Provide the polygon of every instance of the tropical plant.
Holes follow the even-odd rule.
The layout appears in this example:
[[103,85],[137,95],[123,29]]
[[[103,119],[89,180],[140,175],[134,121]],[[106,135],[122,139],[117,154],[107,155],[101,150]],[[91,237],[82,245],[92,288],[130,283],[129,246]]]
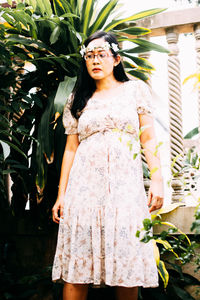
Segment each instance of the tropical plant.
[[[188,285],[199,285],[199,281],[194,277],[182,272],[182,265],[190,262],[193,257],[197,266],[199,262],[199,256],[195,254],[195,249],[200,246],[195,240],[191,241],[186,234],[181,231],[176,226],[169,222],[162,220],[162,215],[170,212],[178,208],[182,204],[178,203],[174,203],[160,209],[156,214],[152,214],[151,219],[145,219],[143,222],[144,227],[135,234],[141,239],[141,241],[146,243],[152,240],[154,245],[154,253],[160,278],[160,283],[158,288],[154,289],[141,289],[139,299],[146,299],[148,294],[148,299],[171,299],[173,296],[173,299],[195,299],[184,289]],[[154,226],[161,226],[164,225],[168,227],[168,229],[164,229],[160,234],[151,234]],[[192,228],[195,229],[199,225],[194,222]],[[196,210],[197,220],[198,222],[198,210]]]
[[[174,247],[167,241],[167,237],[173,232],[177,232],[182,235],[187,242],[190,247],[191,243],[187,235],[185,234],[173,224],[169,222],[165,221],[162,220],[162,214],[168,213],[173,210],[182,205],[181,203],[175,203],[160,209],[156,214],[152,214],[150,219],[144,219],[143,222],[144,227],[139,231],[139,229],[135,235],[139,238],[142,232],[144,231],[143,235],[140,241],[146,243],[153,239],[154,250],[154,254],[159,274],[164,284],[164,288],[166,288],[168,283],[169,277],[166,267],[164,263],[160,258],[160,252],[158,246],[158,245],[162,245],[166,251],[168,251],[172,253],[178,260],[183,261],[183,258],[182,258],[174,251],[175,247]],[[169,227],[168,231],[163,231],[159,236],[155,235],[152,235],[152,230],[154,226],[158,226],[159,225],[165,225]]]
[[[136,27],[134,22],[140,19],[163,11],[163,9],[153,9],[132,15],[126,18],[120,18],[118,0],[108,1],[102,8],[99,1],[93,0],[88,1],[64,0],[25,1],[17,0],[14,8],[0,8],[1,18],[6,22],[0,25],[1,33],[1,49],[8,54],[11,64],[7,66],[14,72],[12,83],[8,83],[9,96],[3,104],[5,112],[9,112],[7,142],[12,143],[13,147],[4,166],[12,165],[13,194],[12,201],[14,210],[19,212],[24,210],[27,199],[30,199],[32,211],[37,211],[37,204],[44,198],[48,198],[46,205],[50,209],[57,193],[58,176],[65,142],[65,138],[60,115],[66,100],[73,87],[78,71],[81,57],[79,53],[80,47],[86,37],[97,30],[113,31],[117,36],[120,43],[128,39],[132,44],[132,48],[121,50],[121,55],[129,59],[124,63],[129,73],[144,80],[148,79],[148,73],[154,69],[149,62],[141,58],[137,57],[137,53],[153,50],[163,52],[168,51],[160,46],[142,39],[142,35],[149,33],[149,29]],[[3,55],[0,51],[0,58],[3,62]],[[19,199],[23,204],[19,206]],[[11,5],[13,1],[7,1]],[[18,118],[14,122],[16,115]]]

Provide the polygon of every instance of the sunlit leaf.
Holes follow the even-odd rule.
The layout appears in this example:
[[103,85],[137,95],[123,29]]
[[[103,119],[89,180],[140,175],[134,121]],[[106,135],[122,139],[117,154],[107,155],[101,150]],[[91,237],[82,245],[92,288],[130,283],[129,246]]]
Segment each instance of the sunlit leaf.
[[119,20],[114,20],[105,27],[104,30],[105,31],[107,32],[113,29],[117,26],[121,24],[126,22],[130,22],[138,20],[144,18],[148,16],[153,16],[151,15],[157,14],[165,10],[166,9],[151,9],[146,11],[140,12],[131,16],[130,17]]
[[159,262],[158,269],[159,274],[164,284],[164,288],[166,288],[168,284],[169,278],[169,274],[163,261],[160,260]]
[[153,238],[152,242],[153,244],[154,256],[157,266],[159,266],[160,258],[160,254],[158,246],[157,247],[156,242]]
[[87,33],[87,29],[88,30],[91,18],[93,11],[94,4],[95,0],[84,0],[83,3],[83,10],[82,14],[83,26],[83,32],[86,36]]
[[151,31],[151,30],[147,28],[139,27],[133,26],[135,27],[130,27],[120,30],[114,30],[113,32],[116,34],[123,35],[127,36],[127,34],[130,35],[145,35],[150,33]]
[[156,241],[155,239],[156,243],[162,244],[164,247],[166,249],[171,252],[178,258],[179,257],[177,253],[175,252],[170,244],[167,240],[156,239]]
[[131,75],[144,81],[148,80],[149,77],[145,73],[141,71],[136,69],[137,70],[128,70],[127,73],[129,73]]
[[91,26],[90,33],[91,34],[102,28],[107,20],[111,12],[114,9],[118,2],[118,0],[114,0],[107,2],[104,7],[103,7],[98,15],[95,20],[94,24]]
[[184,235],[187,240],[189,245],[191,245],[191,242],[188,236],[173,224],[169,222],[165,221],[161,221],[162,226],[163,225],[166,225],[173,228],[176,228],[178,232]]
[[124,53],[124,56],[128,58],[133,61],[136,65],[147,70],[154,70],[154,68],[152,64],[146,60],[146,59],[130,55],[126,53]]

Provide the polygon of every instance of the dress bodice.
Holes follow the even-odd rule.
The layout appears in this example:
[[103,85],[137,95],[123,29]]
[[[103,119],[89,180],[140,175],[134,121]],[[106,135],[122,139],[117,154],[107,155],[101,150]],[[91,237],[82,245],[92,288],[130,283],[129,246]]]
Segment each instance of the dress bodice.
[[98,132],[103,132],[111,130],[114,131],[121,131],[137,136],[139,129],[139,125],[138,114],[152,114],[151,95],[148,86],[143,82],[139,80],[130,81],[125,82],[117,87],[112,95],[105,98],[95,97],[89,99],[78,120],[72,117],[70,109],[73,99],[72,97],[69,99],[64,109],[63,122],[65,129],[65,133],[70,134],[79,134],[79,141],[80,141]]

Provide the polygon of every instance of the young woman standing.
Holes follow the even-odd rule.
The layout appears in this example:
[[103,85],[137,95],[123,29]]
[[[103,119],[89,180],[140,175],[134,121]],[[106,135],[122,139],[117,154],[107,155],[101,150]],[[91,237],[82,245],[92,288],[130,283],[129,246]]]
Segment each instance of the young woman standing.
[[[163,197],[162,180],[159,157],[155,155],[156,141],[153,123],[151,100],[151,95],[147,85],[139,80],[130,80],[125,73],[118,52],[118,44],[116,39],[111,33],[97,32],[86,40],[82,49],[83,60],[78,80],[74,91],[64,108],[63,123],[68,136],[63,158],[58,195],[56,202],[52,210],[54,222],[59,223],[59,230],[57,248],[53,268],[53,280],[64,280],[63,300],[85,300],[87,297],[88,283],[99,284],[103,282],[108,285],[116,287],[117,300],[136,300],[138,286],[149,287],[158,287],[158,275],[151,242],[144,244],[136,236],[136,231],[141,229],[143,219],[150,217],[150,212],[161,207],[163,203]],[[158,169],[152,174],[148,202],[144,188],[141,157],[141,144],[150,170]]]

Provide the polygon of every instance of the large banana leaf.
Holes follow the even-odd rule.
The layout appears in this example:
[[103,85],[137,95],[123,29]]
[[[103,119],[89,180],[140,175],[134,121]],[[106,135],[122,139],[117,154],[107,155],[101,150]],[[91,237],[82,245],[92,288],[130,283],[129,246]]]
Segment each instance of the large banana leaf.
[[63,107],[66,101],[74,87],[76,81],[76,77],[70,78],[72,77],[65,77],[65,80],[62,82],[60,82],[56,95],[54,100],[55,112],[62,113]]
[[37,176],[37,185],[41,188],[43,189],[46,182],[46,173],[45,171],[47,166],[46,165],[46,161],[51,164],[54,150],[53,141],[53,132],[50,127],[51,125],[51,120],[54,113],[54,100],[55,94],[52,94],[48,99],[47,105],[45,110],[41,118],[41,119],[38,130],[38,135],[37,139],[38,141],[37,156],[36,154],[37,160],[38,169]]

